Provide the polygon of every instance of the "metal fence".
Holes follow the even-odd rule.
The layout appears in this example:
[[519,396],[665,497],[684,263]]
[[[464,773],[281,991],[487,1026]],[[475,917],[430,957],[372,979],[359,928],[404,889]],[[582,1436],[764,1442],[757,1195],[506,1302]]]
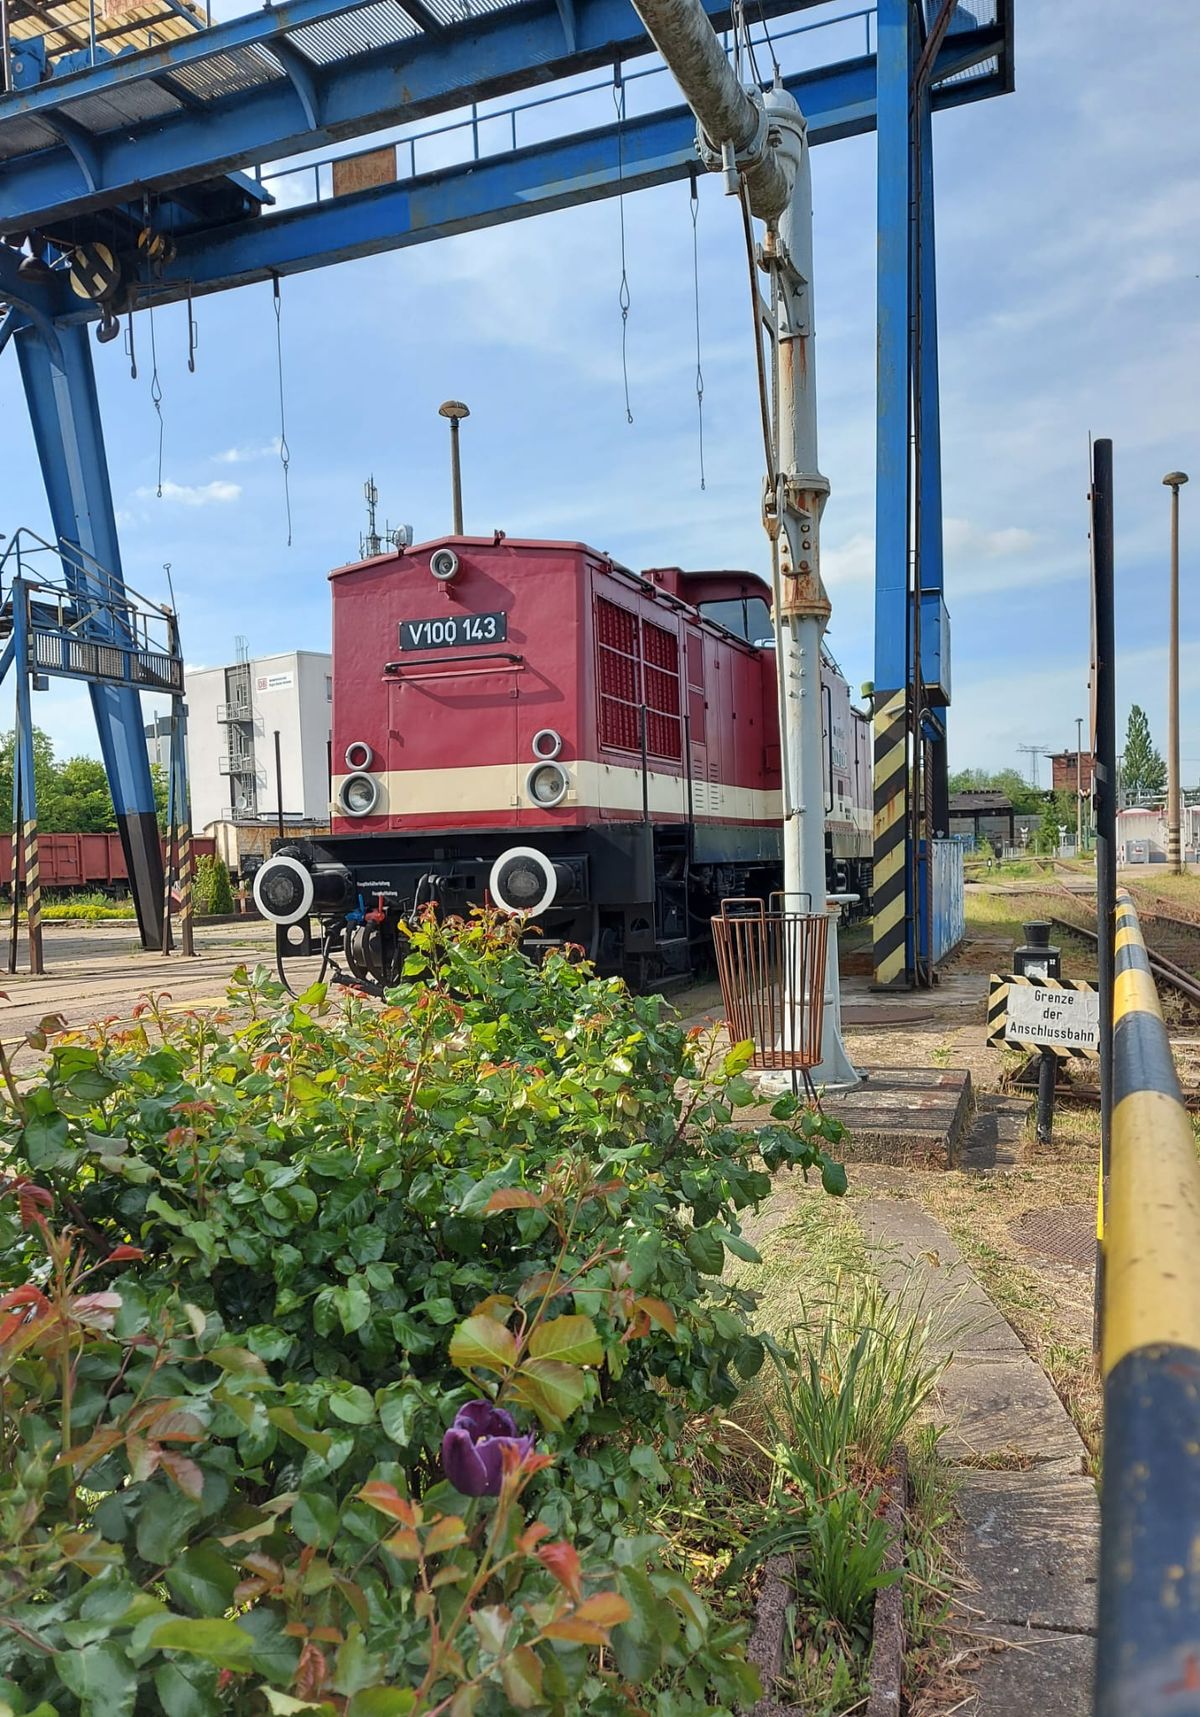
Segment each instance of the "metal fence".
[[1115,914],[1112,1058],[1113,1094],[1109,1188],[1103,1204],[1104,1300],[1102,1363],[1104,1382],[1104,1454],[1095,1710],[1098,1717],[1149,1717],[1200,1712],[1200,1162],[1191,1122],[1183,1103],[1147,952],[1132,899],[1120,889]]

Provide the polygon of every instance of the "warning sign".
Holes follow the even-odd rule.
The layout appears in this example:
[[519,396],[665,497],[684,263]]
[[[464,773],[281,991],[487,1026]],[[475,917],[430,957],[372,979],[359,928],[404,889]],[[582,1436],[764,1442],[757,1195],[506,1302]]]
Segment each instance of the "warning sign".
[[1099,1053],[1099,996],[1095,984],[1082,980],[1060,979],[1037,979],[1015,974],[991,975],[987,1011],[987,1042],[995,1047],[1008,1046],[1051,1049],[1063,1058],[1084,1057]]
[[1007,1015],[1004,1035],[1007,1042],[1099,1051],[1099,995],[1094,991],[1034,986],[1010,986],[1007,1001]]

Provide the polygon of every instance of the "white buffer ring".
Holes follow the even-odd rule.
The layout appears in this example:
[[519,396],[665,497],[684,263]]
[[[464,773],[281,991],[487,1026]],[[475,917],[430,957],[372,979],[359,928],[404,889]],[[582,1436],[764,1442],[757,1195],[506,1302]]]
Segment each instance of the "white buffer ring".
[[[268,921],[278,924],[295,924],[310,914],[314,898],[314,882],[311,872],[299,861],[290,855],[280,854],[272,857],[256,872],[253,884],[253,895],[259,910]],[[269,879],[272,870],[277,872],[281,868],[292,872],[301,880],[300,904],[286,917],[282,916],[263,899],[262,889],[263,879]]]
[[[519,846],[508,849],[497,858],[492,867],[489,877],[489,892],[500,910],[511,915],[522,914],[533,917],[547,910],[553,903],[557,893],[558,881],[554,866],[544,853],[531,847]],[[543,877],[544,885],[541,896],[531,905],[514,905],[504,897],[501,882],[504,868],[517,859],[529,860]]]

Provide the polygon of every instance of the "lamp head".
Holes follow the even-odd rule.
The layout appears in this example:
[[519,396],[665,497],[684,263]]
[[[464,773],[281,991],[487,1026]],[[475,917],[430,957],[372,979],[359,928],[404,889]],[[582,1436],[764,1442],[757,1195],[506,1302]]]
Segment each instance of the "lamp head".
[[439,415],[449,419],[452,423],[456,423],[470,415],[468,406],[463,402],[456,400],[448,400],[439,407]]
[[1181,471],[1175,471],[1167,474],[1162,480],[1164,485],[1176,490],[1188,482],[1188,475]]

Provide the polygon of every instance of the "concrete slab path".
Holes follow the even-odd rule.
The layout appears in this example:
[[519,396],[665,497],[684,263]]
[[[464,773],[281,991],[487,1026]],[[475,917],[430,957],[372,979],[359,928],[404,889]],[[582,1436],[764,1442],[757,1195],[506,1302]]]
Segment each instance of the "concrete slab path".
[[1084,1474],[1085,1446],[1049,1382],[982,1289],[945,1229],[911,1199],[875,1198],[853,1204],[886,1289],[932,1317],[934,1349],[951,1357],[930,1416],[946,1427],[940,1445],[943,1458],[958,1469],[964,1589],[956,1606],[959,1624],[973,1647],[970,1696],[955,1709],[963,1717],[1012,1717],[1021,1712],[1042,1717],[1086,1717],[1090,1709],[1099,1519],[1095,1486]]

